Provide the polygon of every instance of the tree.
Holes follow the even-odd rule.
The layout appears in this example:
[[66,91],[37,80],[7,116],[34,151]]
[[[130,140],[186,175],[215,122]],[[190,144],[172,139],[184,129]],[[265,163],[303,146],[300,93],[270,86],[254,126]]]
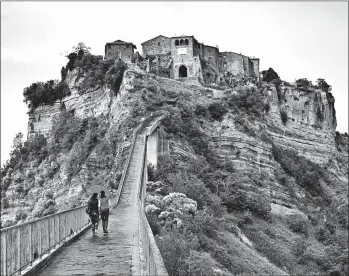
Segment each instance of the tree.
[[306,79],[306,78],[303,78],[296,80],[296,83],[297,87],[305,87],[309,86],[310,83],[309,80]]
[[274,68],[270,68],[267,70],[262,71],[263,77],[262,81],[270,82],[275,79],[280,79],[280,78],[277,73],[272,69]]
[[90,54],[90,50],[91,48],[86,46],[83,42],[79,42],[77,46],[72,47],[75,53],[79,55],[79,56],[86,55]]
[[317,84],[319,88],[323,91],[327,93],[331,91],[332,89],[331,85],[328,84],[325,80],[326,79],[318,78],[317,80]]

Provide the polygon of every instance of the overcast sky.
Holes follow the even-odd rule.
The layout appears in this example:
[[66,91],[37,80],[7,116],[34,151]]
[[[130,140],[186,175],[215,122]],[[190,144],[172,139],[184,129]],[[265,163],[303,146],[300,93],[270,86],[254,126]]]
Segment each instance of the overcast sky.
[[14,136],[19,132],[27,134],[27,109],[23,101],[23,89],[34,82],[60,78],[60,68],[66,65],[67,60],[62,53],[68,53],[79,42],[83,42],[90,47],[93,54],[104,55],[104,44],[119,39],[132,42],[137,45],[137,49],[141,52],[141,43],[160,34],[170,36],[185,34],[195,36],[199,41],[212,46],[219,46],[220,51],[232,51],[260,58],[260,71],[272,67],[282,79],[293,83],[295,79],[306,77],[314,82],[318,78],[323,78],[333,87],[332,91],[336,100],[335,107],[337,112],[338,130],[342,132],[348,132],[348,2],[342,2],[166,2],[18,2],[1,2],[1,165],[7,160]]

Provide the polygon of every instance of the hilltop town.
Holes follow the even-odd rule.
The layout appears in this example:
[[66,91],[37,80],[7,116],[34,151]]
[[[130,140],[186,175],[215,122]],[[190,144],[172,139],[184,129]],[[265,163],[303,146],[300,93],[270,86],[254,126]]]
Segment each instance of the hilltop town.
[[[115,209],[113,222],[118,221],[118,225],[111,229],[113,244],[123,244],[123,239],[136,241],[139,234],[149,233],[162,256],[169,275],[215,275],[234,275],[243,273],[247,275],[347,275],[347,257],[348,221],[347,217],[348,201],[348,135],[336,132],[337,119],[331,87],[321,78],[316,87],[306,79],[300,79],[293,84],[282,81],[272,68],[259,76],[259,60],[231,52],[219,52],[218,48],[199,43],[193,36],[166,37],[159,36],[142,43],[142,55],[136,52],[134,43],[118,40],[105,44],[105,56],[91,54],[82,42],[67,57],[69,61],[61,70],[61,79],[34,83],[23,89],[24,100],[28,106],[28,139],[23,143],[23,133],[16,134],[10,159],[1,170],[1,227],[13,226],[10,231],[18,236],[8,236],[10,241],[24,240],[30,228],[36,241],[37,221],[53,230],[58,222],[65,222],[67,232],[75,227],[75,217],[69,221],[63,217],[80,209],[85,216],[84,204],[88,201],[91,186],[102,185],[111,193],[110,197],[133,209]],[[146,232],[133,225],[143,220],[150,229]],[[37,257],[37,245],[33,242],[32,255]],[[130,223],[133,231],[120,227]],[[188,266],[200,269],[191,273]],[[144,210],[135,208],[139,204],[144,204]],[[40,235],[45,243],[47,235]],[[234,81],[229,85],[229,76]]]
[[142,69],[144,69],[148,72],[156,72],[163,76],[174,79],[195,79],[209,83],[219,83],[227,75],[242,75],[260,80],[259,67],[259,59],[246,56],[233,52],[220,52],[218,47],[210,46],[199,42],[193,35],[189,36],[185,35],[170,37],[159,35],[142,43],[142,56],[137,52],[135,53],[136,46],[131,42],[127,42],[120,40],[105,44],[105,60],[111,59],[120,60],[130,64],[141,64]]

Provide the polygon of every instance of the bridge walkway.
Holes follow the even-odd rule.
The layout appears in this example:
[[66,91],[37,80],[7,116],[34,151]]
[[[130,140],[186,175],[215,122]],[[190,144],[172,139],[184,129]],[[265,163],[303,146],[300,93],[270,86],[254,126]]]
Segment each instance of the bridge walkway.
[[110,215],[108,230],[110,232],[104,235],[100,224],[96,235],[93,234],[91,230],[81,236],[70,245],[63,249],[39,275],[42,276],[52,276],[73,275],[77,276],[90,275],[144,275],[144,269],[141,262],[140,253],[141,248],[139,236],[139,216],[137,206],[138,189],[137,185],[142,173],[142,158],[144,154],[144,149],[143,140],[141,134],[145,132],[157,120],[155,118],[143,127],[137,134],[131,156],[129,165],[125,177],[124,185],[122,189],[119,202]]

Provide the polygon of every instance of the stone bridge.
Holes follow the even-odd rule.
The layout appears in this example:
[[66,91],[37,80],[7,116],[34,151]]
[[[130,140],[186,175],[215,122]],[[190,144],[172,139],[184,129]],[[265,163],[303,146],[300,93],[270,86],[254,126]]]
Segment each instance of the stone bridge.
[[1,229],[1,275],[40,275],[44,276],[55,275],[162,275],[168,275],[158,248],[144,212],[144,202],[146,191],[147,172],[146,168],[147,160],[156,161],[156,154],[154,150],[157,140],[154,134],[163,116],[161,115],[146,120],[134,130],[129,154],[119,186],[116,198],[111,199],[113,207],[109,220],[108,234],[103,234],[101,225],[97,231],[97,235],[92,235],[91,226],[88,216],[85,212],[86,206],[83,206],[48,216],[29,222]]

